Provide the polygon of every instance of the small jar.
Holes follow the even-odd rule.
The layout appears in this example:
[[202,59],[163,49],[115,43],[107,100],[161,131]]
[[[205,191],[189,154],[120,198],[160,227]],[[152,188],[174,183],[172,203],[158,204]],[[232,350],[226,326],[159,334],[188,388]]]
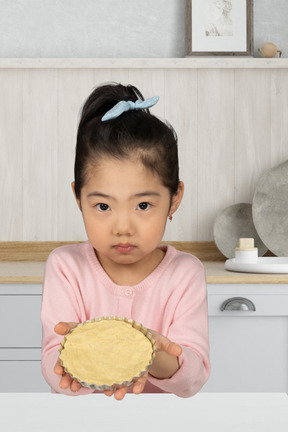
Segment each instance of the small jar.
[[254,239],[252,238],[240,238],[239,241],[239,247],[235,249],[235,262],[240,263],[256,263],[258,259],[258,248],[254,248]]

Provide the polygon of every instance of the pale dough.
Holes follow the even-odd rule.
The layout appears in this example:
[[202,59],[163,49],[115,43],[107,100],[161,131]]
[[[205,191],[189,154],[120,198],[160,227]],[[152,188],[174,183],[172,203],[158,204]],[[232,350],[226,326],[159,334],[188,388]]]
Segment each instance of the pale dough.
[[120,384],[125,381],[130,381],[136,376],[146,369],[152,358],[152,345],[149,339],[140,331],[132,327],[129,323],[118,320],[102,320],[81,325],[74,329],[66,338],[65,344],[60,356],[64,366],[70,373],[80,381],[84,381],[88,384],[95,384],[99,386],[106,384],[110,386],[117,383]]

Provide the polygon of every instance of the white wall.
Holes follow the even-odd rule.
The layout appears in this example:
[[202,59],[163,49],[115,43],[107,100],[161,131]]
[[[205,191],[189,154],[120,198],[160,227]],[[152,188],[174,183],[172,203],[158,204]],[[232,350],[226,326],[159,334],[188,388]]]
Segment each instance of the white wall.
[[[186,0],[4,0],[0,0],[0,57],[184,57],[186,52],[185,44]],[[288,0],[254,0],[254,25],[255,55],[258,55],[257,49],[265,42],[274,42],[283,52],[283,56],[288,57]]]
[[185,53],[185,0],[54,0],[0,0],[0,57],[182,57]]

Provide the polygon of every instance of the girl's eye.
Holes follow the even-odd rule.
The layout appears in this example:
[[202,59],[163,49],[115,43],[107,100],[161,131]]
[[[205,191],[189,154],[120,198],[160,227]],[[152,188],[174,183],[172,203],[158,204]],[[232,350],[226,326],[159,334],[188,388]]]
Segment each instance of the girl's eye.
[[109,211],[107,210],[111,210],[110,209],[109,205],[108,205],[104,203],[100,203],[96,205],[96,207],[99,211],[104,212]]
[[138,204],[137,209],[140,210],[146,210],[150,208],[150,204],[147,202],[140,202],[142,203]]

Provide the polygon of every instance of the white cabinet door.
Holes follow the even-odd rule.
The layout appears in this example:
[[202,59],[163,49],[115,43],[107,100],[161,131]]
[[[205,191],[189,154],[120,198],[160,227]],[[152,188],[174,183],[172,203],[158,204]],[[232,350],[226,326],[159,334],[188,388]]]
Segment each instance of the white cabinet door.
[[9,348],[14,347],[30,348],[41,347],[41,322],[40,317],[41,299],[41,295],[0,295],[0,328],[7,330],[4,332],[0,332],[0,346]]
[[210,343],[211,377],[202,390],[213,392],[288,392],[288,380],[287,376],[288,368],[288,317],[238,317],[209,317]]
[[21,361],[11,360],[9,361],[0,361],[0,392],[49,392],[52,391],[42,376],[41,367],[41,360],[35,361],[31,360]]
[[0,392],[50,392],[51,390],[43,378],[41,370],[41,322],[40,318],[41,298],[41,285],[0,285],[0,327],[2,330],[0,333]]
[[[274,292],[271,286],[269,291],[267,286],[263,288],[262,293],[260,287],[248,286],[215,286],[208,288],[208,299],[210,343],[211,377],[201,391],[218,392],[288,392],[288,286],[286,296],[285,291],[283,286]],[[221,307],[226,299],[242,297],[253,302],[256,311],[243,311],[236,310],[222,311]]]

